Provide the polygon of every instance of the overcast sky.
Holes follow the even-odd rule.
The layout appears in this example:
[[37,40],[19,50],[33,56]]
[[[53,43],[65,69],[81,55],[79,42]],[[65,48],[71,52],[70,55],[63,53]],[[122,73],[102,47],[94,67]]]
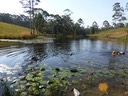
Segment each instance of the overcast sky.
[[[112,5],[117,2],[120,2],[122,7],[125,7],[127,2],[128,2],[127,0],[41,0],[41,1],[38,7],[39,7],[45,10],[51,14],[57,14],[62,15],[65,13],[63,12],[65,9],[69,9],[74,13],[71,16],[71,17],[75,22],[80,18],[82,18],[85,24],[85,28],[87,25],[91,26],[92,24],[92,22],[96,21],[100,27],[101,27],[104,20],[108,20],[111,25],[112,20],[112,16],[114,12],[112,10]],[[19,2],[19,0],[1,0],[0,5],[0,12],[3,13],[17,14],[23,14],[23,10],[22,6]]]

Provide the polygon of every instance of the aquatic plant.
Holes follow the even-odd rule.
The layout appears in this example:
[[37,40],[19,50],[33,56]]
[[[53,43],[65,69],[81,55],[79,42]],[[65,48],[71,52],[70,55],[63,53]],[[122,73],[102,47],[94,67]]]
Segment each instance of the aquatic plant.
[[[127,75],[128,70],[127,67],[122,69],[122,66],[119,67],[121,67],[120,70],[111,70],[113,69],[108,70],[102,69],[104,70],[96,70],[98,69],[89,70],[86,68],[78,66],[77,67],[65,68],[61,67],[53,68],[45,66],[42,66],[29,64],[24,67],[23,66],[23,70],[16,79],[12,79],[10,87],[8,87],[11,94],[12,93],[14,94],[11,96],[18,96],[16,95],[23,96],[37,96],[41,95],[46,96],[67,96],[67,94],[72,94],[71,89],[76,88],[81,92],[81,96],[83,94],[94,94],[92,90],[91,92],[91,88],[96,87],[103,93],[105,93],[109,91],[108,87],[114,86],[114,84],[120,84],[123,88],[127,89],[128,82],[128,73]],[[110,81],[114,80],[114,83]],[[112,85],[109,85],[110,84]]]

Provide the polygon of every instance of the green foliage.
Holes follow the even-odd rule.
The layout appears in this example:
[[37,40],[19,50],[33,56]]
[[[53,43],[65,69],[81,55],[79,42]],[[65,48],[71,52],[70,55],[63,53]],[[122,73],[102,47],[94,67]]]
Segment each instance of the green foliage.
[[70,70],[72,71],[71,72],[75,73],[79,71],[75,68],[74,68]]
[[115,27],[119,27],[117,25],[117,21],[122,22],[120,21],[125,21],[126,19],[126,17],[122,15],[124,15],[124,8],[120,6],[120,4],[121,3],[117,2],[113,5],[113,9],[114,13],[112,17],[115,24]]
[[45,71],[45,68],[43,67],[42,66],[41,71]]
[[[86,68],[78,66],[75,69],[74,67],[70,69],[68,68],[52,68],[48,67],[46,71],[46,69],[44,66],[40,68],[39,66],[31,65],[27,65],[23,71],[22,72],[23,75],[21,75],[11,82],[11,90],[13,89],[13,92],[9,92],[12,93],[16,93],[12,95],[14,96],[18,96],[16,95],[23,96],[30,96],[28,95],[37,96],[41,95],[46,96],[58,96],[59,93],[62,96],[68,96],[65,94],[69,94],[71,93],[70,89],[77,88],[77,89],[80,88],[79,92],[80,91],[84,90],[84,92],[82,94],[84,93],[84,95],[89,93],[94,95],[96,93],[91,92],[91,93],[89,92],[92,87],[96,87],[99,84],[103,82],[109,83],[112,85],[109,87],[114,86],[116,85],[113,84],[119,84],[117,85],[115,86],[120,86],[121,88],[126,88],[127,90],[128,81],[127,83],[128,77],[128,72],[127,65],[120,64],[112,64],[117,66],[115,70],[109,69],[111,70],[103,69],[99,70],[99,69],[88,70],[88,68]],[[95,66],[95,62],[90,61],[88,62],[91,66]],[[100,66],[106,67],[108,66],[103,64]],[[113,80],[114,82],[111,81]],[[46,74],[47,72],[47,76]],[[112,94],[111,92],[110,94]],[[121,86],[120,85],[121,83]]]
[[45,21],[43,16],[41,15],[43,14],[38,13],[40,14],[36,14],[36,16],[34,18],[34,24],[36,28],[37,31],[42,33],[43,32],[43,28],[41,28],[45,26],[44,25]]

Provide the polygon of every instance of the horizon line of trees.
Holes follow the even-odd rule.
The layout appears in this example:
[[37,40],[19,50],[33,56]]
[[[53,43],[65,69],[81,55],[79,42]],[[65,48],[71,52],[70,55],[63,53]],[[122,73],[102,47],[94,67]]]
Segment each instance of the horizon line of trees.
[[29,17],[22,14],[18,15],[12,14],[14,15],[7,13],[0,13],[0,22],[3,22],[17,25],[29,28]]
[[112,21],[113,19],[112,25],[106,20],[103,21],[103,25],[100,29],[96,21],[92,22],[92,25],[85,28],[84,26],[84,22],[80,17],[75,23],[73,20],[71,17],[71,16],[73,13],[71,10],[67,9],[64,10],[64,14],[61,16],[57,14],[51,14],[47,12],[47,11],[40,8],[36,8],[35,6],[41,1],[39,0],[21,0],[20,2],[23,6],[24,9],[25,7],[25,12],[28,13],[28,16],[22,15],[12,15],[8,13],[0,13],[0,21],[3,22],[9,23],[25,27],[32,29],[31,32],[33,35],[34,31],[32,30],[36,30],[41,33],[54,35],[58,35],[58,34],[66,36],[69,35],[81,35],[85,36],[88,34],[93,34],[97,32],[99,32],[103,30],[106,30],[115,28],[128,27],[127,19],[125,15],[125,11],[128,11],[128,3],[126,4],[126,8],[121,7],[119,2],[117,2],[113,5],[113,9],[114,13],[112,16]]

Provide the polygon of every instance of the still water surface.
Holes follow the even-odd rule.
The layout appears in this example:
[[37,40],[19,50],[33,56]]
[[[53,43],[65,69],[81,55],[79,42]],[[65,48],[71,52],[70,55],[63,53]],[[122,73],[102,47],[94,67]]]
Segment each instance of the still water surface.
[[[128,60],[128,47],[127,43],[122,42],[108,41],[95,40],[83,39],[75,40],[56,39],[53,43],[43,44],[28,44],[13,46],[8,47],[0,48],[0,64],[4,64],[10,67],[12,67],[16,65],[17,64],[26,64],[31,62],[34,63],[43,64],[47,64],[48,66],[55,67],[59,67],[59,66],[63,67],[78,66],[76,65],[91,67],[93,67],[88,64],[89,61],[95,62],[95,68],[101,68],[100,64],[105,64],[108,68],[110,67],[110,63],[120,63],[127,64]],[[127,54],[123,55],[114,57],[111,56],[111,52],[114,50],[119,51],[123,51]],[[32,62],[32,59],[34,57],[38,58],[37,59],[36,61]]]

